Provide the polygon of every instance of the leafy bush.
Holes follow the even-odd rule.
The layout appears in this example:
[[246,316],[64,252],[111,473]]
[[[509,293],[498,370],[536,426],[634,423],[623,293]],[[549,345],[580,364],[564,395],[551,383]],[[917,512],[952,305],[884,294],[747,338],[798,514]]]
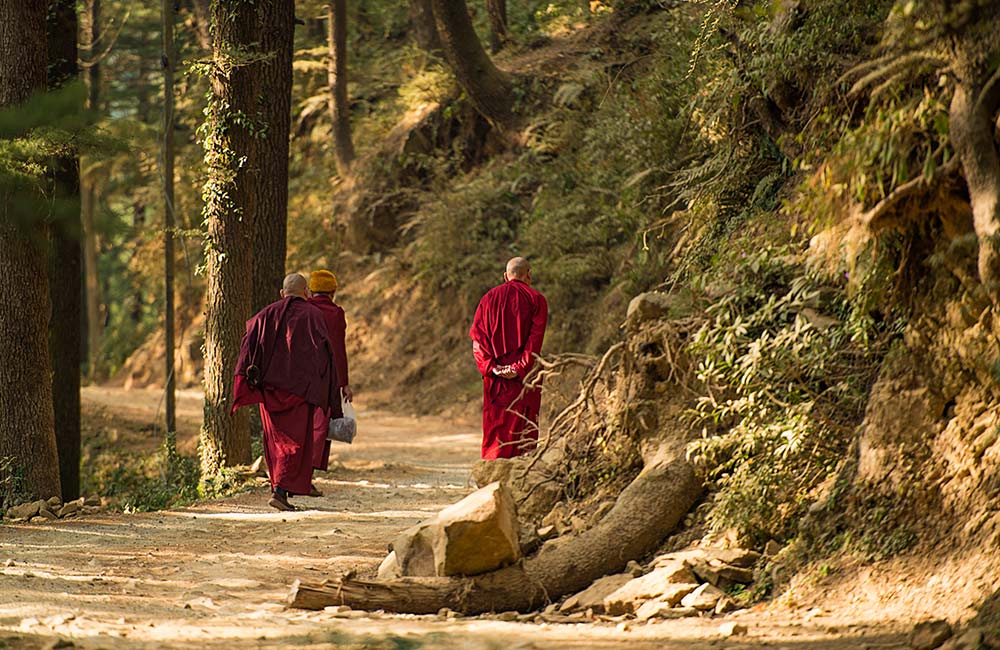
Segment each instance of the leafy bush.
[[727,289],[706,308],[707,321],[692,340],[689,351],[699,361],[698,376],[704,391],[689,415],[703,426],[703,437],[690,446],[689,455],[706,469],[715,489],[708,522],[713,529],[735,528],[748,539],[760,543],[770,538],[785,539],[794,533],[796,523],[810,502],[816,487],[832,476],[862,418],[868,390],[889,336],[884,332],[859,331],[868,324],[851,317],[851,306],[837,289],[802,271],[785,249],[768,249],[747,255],[732,269],[733,289]]

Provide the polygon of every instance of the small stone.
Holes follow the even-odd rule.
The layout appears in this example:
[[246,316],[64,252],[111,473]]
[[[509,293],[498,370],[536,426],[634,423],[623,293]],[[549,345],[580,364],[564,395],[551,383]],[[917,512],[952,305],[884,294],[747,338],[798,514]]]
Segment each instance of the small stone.
[[45,517],[40,515],[36,515],[28,519],[29,523],[42,523],[47,521],[49,520]]
[[629,574],[636,578],[643,576],[645,572],[642,566],[638,564],[635,560],[630,560],[627,564],[624,572]]
[[586,589],[566,599],[559,609],[563,613],[582,610],[591,609],[599,613],[605,612],[604,599],[616,591],[633,578],[630,574],[623,573],[602,577],[595,581]]
[[707,583],[701,585],[682,599],[681,604],[687,607],[693,607],[701,611],[714,610],[719,600],[726,594],[713,585]]
[[57,496],[53,496],[48,499],[46,503],[51,509],[56,510],[61,507],[63,503],[61,498]]
[[627,632],[631,630],[631,626],[627,621],[622,621],[616,625],[616,630],[619,632]]
[[497,615],[497,620],[508,622],[516,621],[518,619],[519,613],[514,611],[506,611]]
[[781,544],[775,540],[771,539],[766,544],[764,548],[764,555],[767,557],[775,557],[783,548]]
[[249,472],[253,475],[262,476],[266,477],[266,470],[263,456],[258,456],[256,460],[250,465]]
[[15,563],[13,559],[8,558],[4,563],[4,567],[11,567],[15,566]]
[[35,502],[26,503],[11,507],[6,512],[7,519],[30,519],[38,514],[41,507],[47,503],[44,501],[33,501]]
[[924,621],[916,624],[910,636],[910,645],[913,650],[933,650],[941,645],[952,636],[953,632],[951,626],[946,620],[934,620]]
[[675,606],[670,606],[670,603],[662,601],[646,601],[636,612],[636,620],[649,622],[654,619],[670,620],[675,619],[697,616],[699,615],[699,611],[691,607]]
[[379,580],[388,580],[398,578],[402,575],[396,557],[395,551],[391,551],[384,559],[378,568],[377,576]]
[[746,569],[750,569],[760,560],[761,554],[747,549],[724,549],[714,553],[714,559],[725,565]]
[[102,506],[102,501],[100,496],[94,495],[89,496],[85,497],[83,505],[87,506],[98,507]]
[[543,542],[553,538],[557,536],[558,534],[554,525],[549,525],[538,528],[536,532],[538,536]]
[[720,634],[725,637],[740,636],[746,635],[748,633],[748,629],[746,625],[734,621],[730,621],[722,624],[719,629]]
[[58,517],[62,518],[68,516],[77,514],[81,510],[82,506],[76,501],[72,501],[62,506],[56,513]]
[[724,597],[720,598],[715,608],[714,612],[716,615],[720,615],[735,610],[735,605],[732,599],[725,595]]
[[49,520],[55,520],[60,517],[54,512],[46,506],[47,507],[40,508],[39,515]]
[[972,628],[962,633],[955,636],[950,639],[941,646],[939,650],[979,650],[984,647],[984,633],[982,629],[976,628]]

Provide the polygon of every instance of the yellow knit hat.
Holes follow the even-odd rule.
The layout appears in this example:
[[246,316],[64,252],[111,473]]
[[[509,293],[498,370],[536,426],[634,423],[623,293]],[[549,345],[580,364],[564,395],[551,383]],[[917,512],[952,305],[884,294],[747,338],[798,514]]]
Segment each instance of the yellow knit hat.
[[330,270],[317,270],[310,273],[309,288],[311,292],[332,293],[338,289],[338,282],[336,277]]

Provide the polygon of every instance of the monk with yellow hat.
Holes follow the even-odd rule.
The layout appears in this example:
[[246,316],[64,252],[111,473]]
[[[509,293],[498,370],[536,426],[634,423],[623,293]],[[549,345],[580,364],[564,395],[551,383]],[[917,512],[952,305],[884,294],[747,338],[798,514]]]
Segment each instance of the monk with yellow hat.
[[[308,302],[320,310],[326,324],[331,345],[338,378],[338,394],[342,394],[347,401],[353,401],[353,394],[349,386],[348,365],[346,350],[346,321],[344,309],[333,301],[339,285],[335,274],[328,270],[322,269],[311,272],[309,280],[309,290],[313,295]],[[314,469],[326,470],[328,466],[330,442],[327,438],[328,425],[331,415],[316,410],[314,422]]]

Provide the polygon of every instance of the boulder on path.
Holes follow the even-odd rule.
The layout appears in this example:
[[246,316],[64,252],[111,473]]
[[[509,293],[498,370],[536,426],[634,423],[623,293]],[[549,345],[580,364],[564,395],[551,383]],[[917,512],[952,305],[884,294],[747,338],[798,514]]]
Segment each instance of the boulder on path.
[[488,572],[518,560],[521,556],[521,548],[518,535],[519,527],[513,501],[507,488],[501,482],[494,482],[441,511],[436,517],[421,523],[401,533],[392,544],[400,576],[437,576],[474,575]]
[[590,609],[599,614],[604,612],[604,599],[634,578],[629,572],[620,574],[614,574],[600,578],[592,583],[588,588],[568,598],[559,608],[560,612],[565,613]]
[[513,500],[509,491],[502,482],[494,482],[441,511],[437,516],[440,533],[435,539],[434,551],[436,574],[440,576],[475,575],[490,571],[520,559],[521,551],[518,535],[519,527]]
[[631,580],[604,599],[605,611],[612,615],[633,613],[645,602],[651,600],[660,600],[674,605],[699,586],[697,580],[681,560],[658,567],[646,575]]
[[392,543],[392,550],[400,575],[419,577],[435,576],[434,538],[441,533],[436,530],[437,520],[431,519],[403,531]]

